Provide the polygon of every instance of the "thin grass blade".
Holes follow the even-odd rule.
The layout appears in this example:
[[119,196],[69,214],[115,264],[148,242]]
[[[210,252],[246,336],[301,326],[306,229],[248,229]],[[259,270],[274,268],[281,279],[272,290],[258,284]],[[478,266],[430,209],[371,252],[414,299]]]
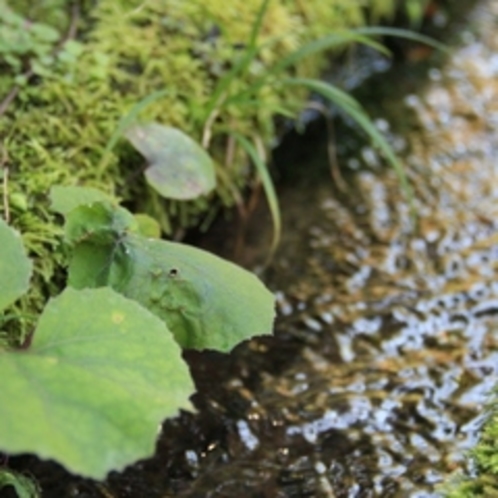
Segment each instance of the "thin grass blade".
[[366,36],[357,34],[352,30],[350,31],[338,32],[308,43],[285,57],[271,68],[260,78],[255,81],[249,88],[230,97],[226,101],[226,105],[232,104],[236,104],[241,100],[248,98],[248,96],[256,94],[261,88],[268,84],[275,75],[303,59],[309,56],[319,52],[350,43],[360,43],[368,46],[386,55],[390,55],[389,50],[378,42]]
[[428,36],[407,29],[378,26],[374,26],[370,27],[366,27],[354,29],[353,31],[359,34],[369,36],[391,36],[410,40],[422,43],[444,52],[448,52],[449,48],[444,44]]
[[125,130],[134,122],[142,110],[144,109],[152,103],[158,100],[168,94],[168,90],[160,90],[152,93],[135,104],[127,114],[121,118],[116,129],[107,144],[104,153],[104,157],[113,149]]
[[310,42],[285,57],[269,70],[271,73],[275,73],[295,64],[305,58],[319,52],[350,43],[359,43],[370,47],[385,55],[390,55],[390,51],[380,43],[369,37],[357,32],[354,30],[334,33]]
[[[268,107],[268,111],[272,114],[284,116],[292,120],[296,118],[297,114],[302,107],[302,102],[300,102],[296,101],[290,101],[286,102],[282,105],[272,105]],[[261,101],[254,98],[249,99],[244,99],[237,102],[237,107],[246,109],[255,108],[261,107]]]
[[205,114],[206,118],[211,115],[211,114],[218,105],[223,96],[235,78],[240,77],[244,74],[252,61],[256,56],[259,50],[257,44],[257,40],[268,5],[270,0],[263,0],[259,9],[251,31],[249,42],[244,54],[241,58],[218,82],[211,98],[207,104]]
[[255,166],[262,183],[269,206],[274,228],[272,241],[270,251],[269,260],[271,258],[279,244],[281,235],[281,217],[278,199],[274,186],[266,165],[258,153],[256,148],[247,138],[236,132],[230,131],[229,132],[237,141],[250,157]]
[[299,49],[285,57],[246,90],[227,99],[227,104],[235,103],[241,98],[256,94],[263,86],[267,85],[272,76],[305,58],[318,52],[326,50],[349,43],[359,43],[370,47],[385,55],[390,55],[390,51],[379,42],[371,38],[374,36],[391,36],[403,38],[426,44],[442,51],[447,52],[448,48],[443,44],[432,38],[412,31],[399,28],[381,27],[370,27],[358,28],[332,34],[310,42],[304,45]]
[[314,79],[302,78],[288,78],[281,80],[281,83],[286,85],[303,86],[323,96],[329,100],[336,103],[340,103],[349,107],[359,109],[357,110],[362,110],[362,108],[358,101],[348,93],[333,85],[324,81]]
[[354,120],[381,151],[396,173],[399,179],[404,194],[410,206],[412,217],[416,216],[413,191],[403,166],[400,161],[396,156],[392,148],[373,123],[356,99],[331,84],[316,80],[291,78],[291,79],[282,80],[282,83],[293,85],[300,84],[321,95],[345,111],[346,114]]
[[416,216],[414,204],[414,197],[413,190],[408,179],[407,175],[401,162],[395,154],[392,148],[386,140],[378,130],[364,111],[359,111],[355,109],[345,108],[345,110],[349,115],[353,119],[358,123],[365,133],[369,136],[372,141],[383,153],[388,162],[390,163],[398,177],[404,194],[410,206],[412,217]]

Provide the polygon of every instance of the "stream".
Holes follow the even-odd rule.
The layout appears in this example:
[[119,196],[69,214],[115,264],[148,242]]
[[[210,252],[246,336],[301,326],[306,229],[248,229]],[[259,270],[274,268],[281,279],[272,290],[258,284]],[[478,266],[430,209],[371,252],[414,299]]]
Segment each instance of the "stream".
[[[440,486],[460,471],[472,473],[464,454],[476,444],[485,414],[485,405],[498,379],[498,84],[498,0],[483,0],[475,7],[457,46],[441,66],[427,66],[423,84],[416,83],[396,100],[387,92],[376,101],[376,126],[389,135],[391,144],[404,160],[415,197],[416,228],[397,178],[374,149],[352,137],[337,145],[349,150],[359,147],[350,159],[339,158],[347,188],[342,192],[331,182],[325,152],[325,132],[307,148],[307,138],[300,139],[304,149],[285,176],[281,196],[284,227],[282,244],[264,279],[279,297],[275,337],[260,337],[240,346],[231,354],[186,352],[198,390],[193,399],[197,414],[185,412],[165,424],[155,458],[137,464],[121,474],[112,474],[104,486],[77,479],[66,479],[61,469],[48,472],[45,465],[33,458],[28,467],[47,490],[43,497],[175,497],[348,498],[393,497],[434,498],[443,495]],[[247,258],[257,260],[257,247],[266,246],[272,228],[257,222],[248,234]],[[377,78],[391,80],[389,71]]]

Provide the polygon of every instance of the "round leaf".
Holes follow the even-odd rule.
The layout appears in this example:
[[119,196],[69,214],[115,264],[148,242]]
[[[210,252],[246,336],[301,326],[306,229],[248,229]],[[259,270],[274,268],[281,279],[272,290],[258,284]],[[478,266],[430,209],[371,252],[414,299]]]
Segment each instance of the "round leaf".
[[203,148],[188,136],[178,129],[161,125],[156,122],[134,126],[126,132],[126,136],[133,145],[146,159],[149,165],[145,173],[148,183],[164,197],[179,200],[193,199],[210,192],[215,186],[215,170],[211,158]]
[[158,430],[164,418],[175,414],[181,406],[188,406],[188,397],[193,391],[193,385],[179,348],[163,322],[137,303],[127,299],[108,288],[80,291],[67,289],[58,297],[50,301],[41,317],[30,349],[22,352],[4,352],[0,354],[0,407],[0,449],[10,454],[35,453],[42,458],[54,458],[72,472],[102,480],[110,470],[119,470],[128,464],[153,454]]
[[19,233],[12,229],[0,218],[0,310],[2,310],[24,294],[28,290],[30,277],[32,272],[32,264],[26,255]]

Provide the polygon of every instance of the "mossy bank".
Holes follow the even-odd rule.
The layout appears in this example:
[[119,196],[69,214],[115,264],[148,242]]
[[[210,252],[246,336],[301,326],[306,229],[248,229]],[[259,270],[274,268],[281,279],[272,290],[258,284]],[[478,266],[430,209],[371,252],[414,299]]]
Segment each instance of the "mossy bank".
[[[1,100],[0,141],[3,172],[4,198],[0,211],[21,233],[35,263],[35,291],[16,307],[26,317],[21,336],[29,331],[36,315],[48,297],[60,290],[57,271],[65,261],[59,249],[61,227],[48,207],[48,191],[54,185],[81,185],[97,187],[124,200],[135,211],[146,212],[157,219],[166,235],[193,226],[207,226],[219,208],[243,202],[244,191],[259,180],[245,152],[227,131],[236,132],[251,141],[263,156],[276,138],[275,117],[280,114],[296,116],[306,103],[307,91],[297,86],[286,86],[270,79],[245,101],[228,98],[247,91],[280,60],[307,42],[335,31],[374,23],[393,15],[399,4],[394,0],[375,0],[354,3],[348,0],[269,1],[256,39],[260,50],[245,72],[220,90],[220,83],[246,51],[262,0],[236,0],[227,4],[218,0],[184,2],[176,0],[159,0],[146,2],[106,0],[69,4],[62,0],[51,0],[41,3],[0,1],[0,21],[4,33],[0,39],[0,63],[4,69],[0,81]],[[106,148],[121,119],[139,102],[158,91],[163,93],[140,112],[140,119],[157,121],[179,128],[206,147],[217,164],[217,188],[211,195],[189,202],[162,200],[145,182],[141,173],[143,159],[123,140],[112,149]],[[294,76],[317,77],[328,62],[325,53],[305,58],[285,70]],[[426,1],[415,0],[402,3],[412,16],[420,15]]]

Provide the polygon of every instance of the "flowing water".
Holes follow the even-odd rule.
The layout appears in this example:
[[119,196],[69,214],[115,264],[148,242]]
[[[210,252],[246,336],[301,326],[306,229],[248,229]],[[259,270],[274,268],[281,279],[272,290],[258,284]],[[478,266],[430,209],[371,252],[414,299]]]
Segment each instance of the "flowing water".
[[[393,100],[390,96],[379,98],[377,126],[390,135],[391,142],[404,158],[414,191],[418,219],[416,228],[395,174],[384,166],[374,150],[363,144],[344,166],[348,190],[340,193],[325,176],[311,172],[314,167],[307,152],[298,167],[305,171],[286,181],[298,183],[282,193],[285,235],[282,246],[266,278],[278,296],[279,315],[275,338],[259,338],[237,348],[232,354],[187,353],[199,391],[193,399],[199,414],[185,413],[166,424],[155,458],[137,465],[121,475],[112,475],[104,489],[79,480],[49,496],[184,497],[440,497],[438,486],[459,470],[469,471],[464,453],[475,444],[485,415],[484,404],[498,380],[498,317],[498,1],[488,0],[477,5],[469,28],[461,33],[461,44],[441,67],[429,68],[424,89]],[[403,128],[403,136],[389,131],[388,120]]]

